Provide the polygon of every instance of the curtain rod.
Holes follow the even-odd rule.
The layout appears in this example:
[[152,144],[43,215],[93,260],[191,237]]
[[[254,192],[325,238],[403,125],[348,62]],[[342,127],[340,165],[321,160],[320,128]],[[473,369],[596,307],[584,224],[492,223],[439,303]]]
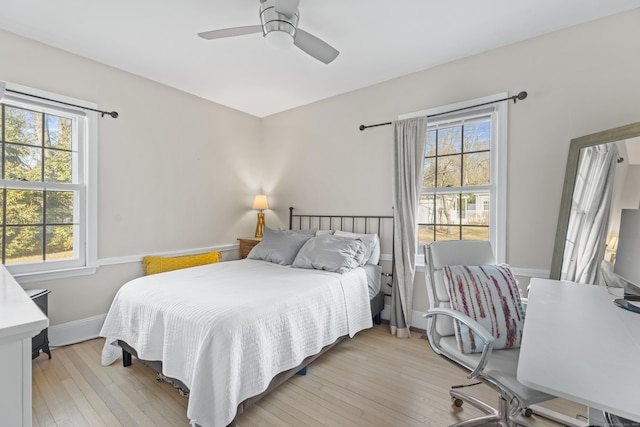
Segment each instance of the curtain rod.
[[[521,91],[516,95],[498,100],[483,103],[443,112],[425,116],[428,118],[430,118],[452,113],[491,104],[504,101],[511,100],[515,103],[519,100],[524,100],[527,96],[527,91]],[[368,128],[376,127],[380,126],[391,125],[393,122],[387,122],[370,125],[360,125],[359,128],[361,132]]]
[[114,118],[118,118],[119,114],[115,111],[109,112],[95,109],[88,107],[57,100],[44,97],[14,90],[6,88],[5,91],[36,98],[65,105],[87,110],[95,111],[96,112],[101,113],[101,117],[108,115]]

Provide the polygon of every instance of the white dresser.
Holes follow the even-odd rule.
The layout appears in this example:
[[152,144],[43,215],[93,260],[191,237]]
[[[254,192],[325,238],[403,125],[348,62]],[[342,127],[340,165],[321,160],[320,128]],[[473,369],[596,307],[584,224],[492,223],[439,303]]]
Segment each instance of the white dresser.
[[32,338],[49,325],[48,319],[6,269],[4,265],[0,264],[0,377],[2,381],[0,388],[0,418],[3,426],[31,426],[32,419]]

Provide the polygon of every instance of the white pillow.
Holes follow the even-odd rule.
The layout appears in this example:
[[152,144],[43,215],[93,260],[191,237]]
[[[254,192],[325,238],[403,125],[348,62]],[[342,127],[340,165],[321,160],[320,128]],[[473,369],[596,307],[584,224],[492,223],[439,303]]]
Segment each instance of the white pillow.
[[322,235],[325,234],[334,234],[334,230],[317,230],[316,232],[316,236]]
[[358,233],[348,232],[337,230],[333,235],[354,238],[360,238],[366,246],[365,259],[364,261],[365,263],[377,265],[379,261],[380,257],[380,241],[377,233],[369,234],[364,234]]

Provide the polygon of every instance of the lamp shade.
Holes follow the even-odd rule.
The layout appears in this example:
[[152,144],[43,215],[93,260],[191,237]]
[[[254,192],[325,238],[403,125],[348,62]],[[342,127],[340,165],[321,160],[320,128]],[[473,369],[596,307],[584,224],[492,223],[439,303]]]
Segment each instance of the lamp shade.
[[269,208],[268,204],[267,197],[266,195],[256,195],[253,204],[253,209],[260,210],[268,209]]

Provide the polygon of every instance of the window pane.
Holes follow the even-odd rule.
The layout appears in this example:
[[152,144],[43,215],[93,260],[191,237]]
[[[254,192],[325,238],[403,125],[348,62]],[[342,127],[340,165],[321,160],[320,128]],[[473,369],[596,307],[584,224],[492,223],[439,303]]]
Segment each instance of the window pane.
[[43,257],[43,244],[42,227],[36,226],[6,226],[6,245],[5,264],[24,262],[42,261]]
[[434,158],[425,158],[423,162],[423,188],[427,189],[431,188],[435,188],[436,170],[435,171],[436,159]]
[[42,161],[42,153],[40,148],[11,144],[5,144],[5,179],[10,180],[21,180],[33,182],[38,182],[42,181],[41,169]]
[[447,187],[457,187],[461,186],[462,173],[461,170],[461,163],[462,155],[451,155],[449,156],[438,157],[437,172],[437,179],[436,184],[438,188]]
[[435,129],[433,130],[427,131],[427,134],[424,157],[436,156],[436,131]]
[[485,121],[465,124],[464,129],[464,151],[467,152],[486,150],[490,150],[490,120]]
[[445,241],[460,240],[460,226],[445,226],[439,225],[436,229],[436,241]]
[[[436,224],[444,226],[444,232],[449,234],[448,225],[459,224],[460,222],[458,207],[460,203],[460,194],[438,194],[436,197]],[[438,232],[441,232],[441,228],[438,226]]]
[[420,198],[417,215],[417,220],[418,224],[434,224],[435,220],[435,196],[431,194],[421,194]]
[[41,140],[42,130],[42,113],[39,113],[15,107],[6,106],[5,111],[5,141],[9,142],[42,146]]
[[74,254],[73,247],[74,229],[74,225],[66,225],[62,226],[46,226],[46,236],[47,240],[46,245],[46,260],[59,259],[64,259],[73,258]]
[[434,240],[434,229],[431,225],[429,226],[419,226],[418,231],[418,253],[420,254],[424,253],[423,246],[426,244],[431,244]]
[[74,192],[52,191],[48,191],[46,194],[46,224],[73,224],[74,202]]
[[480,153],[465,154],[463,163],[464,165],[464,186],[481,185],[486,185],[490,184],[490,152],[478,152]]
[[54,148],[70,150],[72,149],[71,140],[71,119],[50,115],[46,114],[45,117],[45,146]]
[[489,226],[489,215],[490,197],[488,192],[482,193],[474,193],[462,194],[463,205],[463,209],[465,213],[466,224],[475,225],[482,225]]
[[36,190],[7,190],[6,211],[6,225],[43,224],[43,192]]
[[462,149],[462,145],[461,141],[462,135],[462,126],[456,126],[454,127],[438,129],[437,154],[440,156],[450,154],[460,153]]
[[489,240],[489,227],[476,227],[466,226],[468,227],[462,226],[462,240]]
[[68,151],[45,149],[45,181],[50,182],[72,183],[72,153]]

